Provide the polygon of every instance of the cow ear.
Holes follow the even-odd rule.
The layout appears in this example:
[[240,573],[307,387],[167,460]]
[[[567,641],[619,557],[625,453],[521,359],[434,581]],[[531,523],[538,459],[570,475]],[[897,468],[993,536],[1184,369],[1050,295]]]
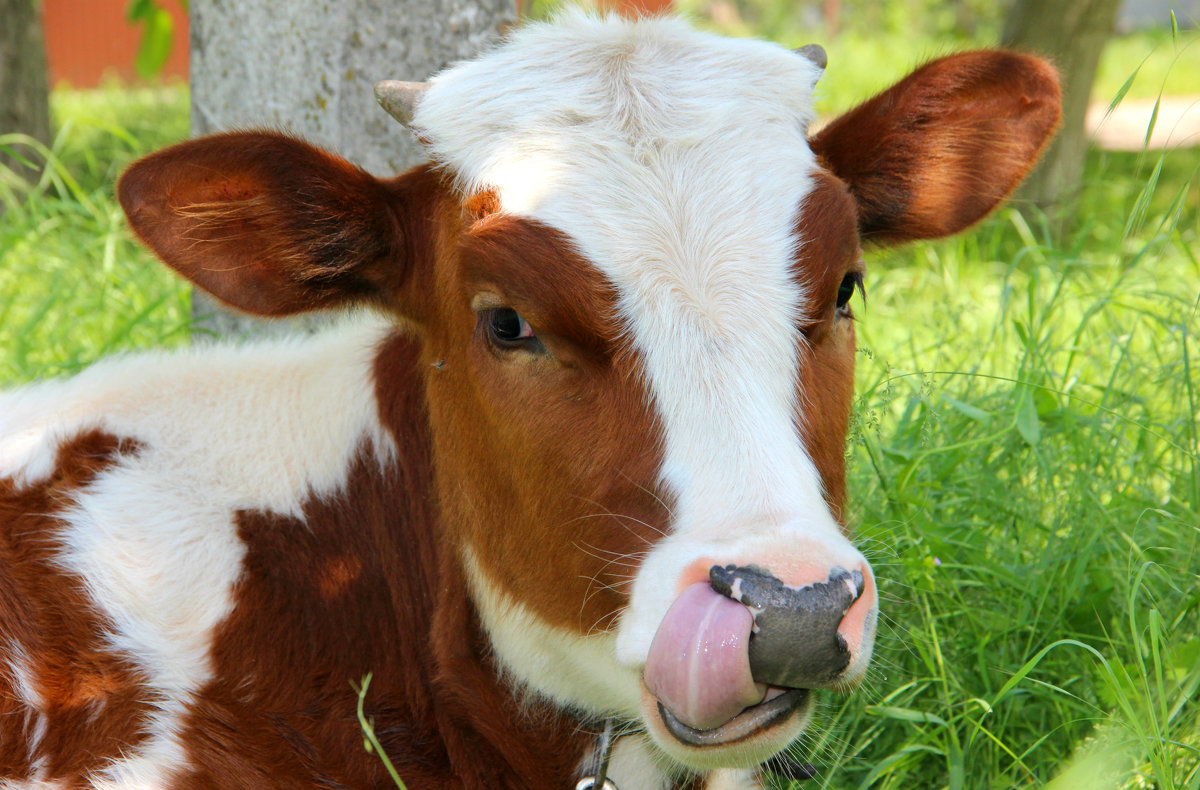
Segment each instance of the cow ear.
[[1061,98],[1057,73],[1048,63],[1034,57],[999,50],[955,54],[929,63],[889,89],[830,123],[810,143],[825,166],[847,182],[859,205],[861,234],[865,240],[883,244],[955,234],[983,218],[1022,181],[1059,125]]
[[134,231],[163,261],[203,289],[236,309],[257,315],[278,316],[354,302],[386,302],[403,277],[403,263],[410,259],[397,209],[404,200],[399,182],[383,182],[347,162],[287,135],[264,132],[240,132],[201,138],[174,146],[135,162],[118,181],[118,197]]

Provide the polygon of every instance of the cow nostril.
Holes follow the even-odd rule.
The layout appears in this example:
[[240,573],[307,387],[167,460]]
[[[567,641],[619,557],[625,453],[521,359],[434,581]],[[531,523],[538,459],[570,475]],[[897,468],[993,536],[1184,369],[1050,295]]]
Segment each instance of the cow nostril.
[[790,587],[768,572],[758,567],[714,566],[710,569],[710,584],[715,591],[747,606],[754,615],[753,635],[749,642],[749,661],[752,676],[756,682],[792,688],[810,688],[831,685],[850,663],[850,651],[838,628],[851,607],[864,591],[864,578],[862,572],[833,567],[827,580],[802,587]]

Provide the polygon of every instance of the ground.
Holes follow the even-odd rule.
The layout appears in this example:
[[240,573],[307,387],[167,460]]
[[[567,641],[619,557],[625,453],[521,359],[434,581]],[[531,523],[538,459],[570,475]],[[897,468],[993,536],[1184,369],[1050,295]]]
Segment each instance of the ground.
[[[1108,105],[1101,103],[1093,104],[1089,109],[1087,120],[1090,138],[1100,147],[1108,150],[1139,151],[1147,144],[1146,133],[1153,117],[1155,122],[1148,147],[1152,149],[1165,149],[1200,145],[1200,95],[1163,97],[1157,101],[1153,99],[1128,99],[1123,101],[1108,115]],[[1153,116],[1157,105],[1157,117]]]

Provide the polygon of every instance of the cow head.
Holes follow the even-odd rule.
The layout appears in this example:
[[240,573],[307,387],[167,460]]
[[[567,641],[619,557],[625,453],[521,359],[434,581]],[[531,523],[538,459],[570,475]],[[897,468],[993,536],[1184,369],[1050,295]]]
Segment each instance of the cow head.
[[852,396],[855,345],[853,296],[863,283],[862,241],[888,244],[955,233],[981,218],[1018,184],[1058,122],[1058,86],[1052,69],[1035,59],[998,51],[938,59],[810,138],[812,92],[824,63],[763,42],[715,38],[668,19],[631,22],[569,15],[553,25],[528,25],[495,51],[443,73],[414,98],[413,125],[433,163],[384,181],[288,136],[240,132],[187,142],[135,164],[122,179],[119,195],[135,230],[170,265],[232,306],[264,316],[357,303],[387,311],[423,350],[419,377],[427,404],[442,530],[461,562],[496,655],[516,686],[588,715],[620,717],[640,724],[673,763],[696,768],[760,763],[792,741],[807,725],[815,687],[852,688],[865,674],[872,648],[879,600],[871,566],[845,535],[843,454]]

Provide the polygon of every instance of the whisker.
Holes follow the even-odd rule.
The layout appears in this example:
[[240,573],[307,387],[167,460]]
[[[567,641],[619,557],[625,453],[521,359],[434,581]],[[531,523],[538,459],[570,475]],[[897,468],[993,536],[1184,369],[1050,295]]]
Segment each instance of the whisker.
[[631,515],[625,514],[620,514],[604,510],[599,502],[588,498],[580,497],[576,498],[598,509],[597,511],[585,517],[581,517],[575,520],[580,520],[584,518],[603,517],[609,517],[621,520],[628,520],[640,525],[664,537],[668,534],[663,528],[656,526]]
[[[580,576],[587,579],[588,583],[579,610],[581,624],[586,606],[594,596],[605,590],[624,593],[623,587],[629,584],[634,578],[634,573],[613,573],[609,568],[622,567],[633,569],[638,568],[646,555],[644,551],[631,554],[606,550],[585,543],[573,542],[573,546],[583,553],[596,559],[603,561],[603,565],[591,576]],[[612,582],[601,582],[600,577],[606,574],[615,578]],[[610,555],[607,559],[602,554]]]
[[589,601],[597,594],[605,590],[608,590],[620,594],[624,592],[622,587],[632,581],[634,577],[630,575],[619,577],[614,583],[601,583],[596,576],[588,578],[588,585],[580,607],[581,618],[584,609]]
[[[589,544],[574,542],[571,544],[580,550],[591,549],[584,552],[598,559],[603,559],[599,554],[609,555],[618,559],[623,559],[647,556],[649,552],[636,552],[631,554],[627,552],[605,549]],[[591,552],[598,552],[598,554]]]
[[[597,518],[609,518],[613,519],[631,534],[646,543],[652,545],[652,541],[634,530],[625,521],[631,521],[665,537],[666,533],[659,528],[630,515],[601,511],[572,518],[559,524],[560,529],[579,522]],[[590,501],[589,504],[597,504]]]
[[649,495],[667,514],[671,521],[674,521],[675,517],[674,509],[661,497],[656,493],[635,480],[622,470],[618,470],[618,474],[641,491]]
[[597,619],[589,629],[586,635],[591,636],[597,633],[605,633],[609,630],[605,623],[613,620],[622,613],[623,609],[616,609],[611,611],[607,614]]

